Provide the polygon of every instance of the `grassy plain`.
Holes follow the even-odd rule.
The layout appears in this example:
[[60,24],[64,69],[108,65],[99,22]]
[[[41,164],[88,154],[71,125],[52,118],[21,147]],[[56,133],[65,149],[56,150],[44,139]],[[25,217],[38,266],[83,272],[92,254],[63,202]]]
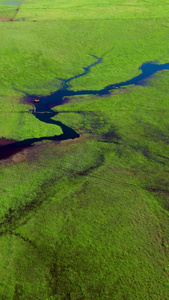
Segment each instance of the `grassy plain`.
[[[17,164],[15,158],[2,161],[0,177],[1,187],[0,214],[1,222],[0,251],[1,255],[0,290],[0,299],[79,300],[109,299],[114,300],[141,300],[145,299],[168,300],[169,280],[169,156],[168,115],[169,111],[168,88],[169,74],[167,70],[156,74],[148,80],[146,86],[132,86],[101,97],[89,95],[72,97],[71,102],[56,109],[61,112],[54,117],[81,134],[81,139],[72,142],[66,141],[59,143],[43,143],[26,150],[25,159]],[[168,39],[169,21],[167,0],[158,6],[159,1],[112,1],[91,1],[44,1],[24,1],[16,18],[25,18],[25,22],[10,22],[0,23],[0,84],[1,121],[0,136],[18,140],[36,137],[58,135],[62,132],[59,127],[39,122],[29,111],[30,107],[22,103],[24,93],[45,95],[59,88],[60,81],[56,78],[68,78],[82,72],[82,68],[95,61],[90,55],[102,56],[105,52],[102,64],[95,66],[87,76],[79,78],[71,82],[70,89],[76,90],[101,89],[107,85],[127,80],[138,75],[141,64],[148,61],[169,62]]]

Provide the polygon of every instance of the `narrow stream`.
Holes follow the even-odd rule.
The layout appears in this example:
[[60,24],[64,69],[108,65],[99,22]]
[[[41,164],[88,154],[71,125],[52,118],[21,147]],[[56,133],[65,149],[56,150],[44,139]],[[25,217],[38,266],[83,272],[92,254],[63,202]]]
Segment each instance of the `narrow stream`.
[[[54,124],[61,127],[63,133],[58,136],[26,139],[22,141],[9,143],[10,144],[1,144],[1,138],[0,141],[0,159],[5,159],[9,157],[14,154],[19,152],[26,148],[30,147],[36,143],[45,140],[60,141],[70,139],[74,139],[79,137],[79,135],[76,131],[59,121],[52,120],[52,118],[59,113],[53,111],[52,108],[57,106],[62,105],[70,101],[69,98],[65,100],[65,96],[66,97],[81,95],[104,95],[109,94],[115,89],[132,85],[144,85],[147,79],[157,72],[164,70],[169,70],[169,63],[163,64],[158,64],[151,62],[141,64],[143,65],[138,69],[142,71],[139,75],[131,79],[124,82],[117,83],[109,85],[104,88],[100,90],[85,90],[77,91],[69,90],[69,85],[71,81],[83,76],[87,75],[91,70],[94,67],[98,64],[102,63],[103,56],[99,57],[92,55],[92,56],[96,61],[88,66],[83,68],[84,71],[78,75],[71,77],[67,79],[59,79],[61,82],[61,88],[47,96],[37,95],[33,95],[25,93],[24,100],[23,98],[24,103],[31,104],[35,104],[35,109],[32,113],[38,120],[47,123]],[[38,103],[34,103],[35,99],[38,99]]]

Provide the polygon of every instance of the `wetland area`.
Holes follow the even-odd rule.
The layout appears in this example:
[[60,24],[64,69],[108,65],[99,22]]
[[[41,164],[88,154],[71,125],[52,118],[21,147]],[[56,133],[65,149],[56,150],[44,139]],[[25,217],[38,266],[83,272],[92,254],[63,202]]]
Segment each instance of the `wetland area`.
[[[6,141],[6,143],[4,139],[0,140],[0,159],[4,159],[9,157],[14,154],[24,150],[26,148],[31,146],[37,142],[40,142],[44,140],[61,141],[71,139],[79,138],[80,135],[73,129],[58,121],[53,120],[52,118],[59,113],[52,111],[53,107],[59,106],[69,102],[69,98],[65,98],[65,97],[85,95],[96,95],[94,96],[106,95],[112,93],[114,89],[124,88],[130,85],[145,85],[147,80],[158,71],[169,70],[169,63],[162,64],[150,62],[146,63],[143,63],[139,69],[143,72],[135,77],[127,81],[106,86],[106,87],[100,90],[87,90],[77,91],[69,90],[69,83],[73,80],[86,75],[90,72],[93,67],[102,62],[102,57],[98,58],[98,57],[92,55],[96,60],[96,62],[84,68],[84,72],[68,79],[60,79],[62,83],[61,88],[47,96],[43,96],[26,94],[23,101],[27,104],[31,104],[35,106],[32,113],[38,120],[47,123],[54,124],[58,126],[62,129],[63,133],[58,136],[27,139],[18,142],[14,141]],[[34,102],[37,98],[39,102],[35,103]]]
[[[2,0],[0,4],[0,19],[5,22],[0,22],[0,107],[0,253],[0,299],[5,300],[64,300],[68,299],[75,300],[168,300],[169,274],[169,125],[168,119],[169,107],[169,56],[168,45],[169,11],[168,0],[164,0],[160,6],[158,0],[109,1],[67,0],[62,1],[44,0],[6,1]],[[18,22],[7,22],[11,19]]]

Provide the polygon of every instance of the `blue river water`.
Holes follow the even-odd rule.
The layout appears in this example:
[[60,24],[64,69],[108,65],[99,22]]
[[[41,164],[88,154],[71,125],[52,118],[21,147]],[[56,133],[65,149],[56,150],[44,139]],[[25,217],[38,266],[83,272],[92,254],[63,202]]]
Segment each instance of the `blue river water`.
[[[86,75],[90,72],[92,68],[101,63],[103,57],[97,57],[93,55],[92,56],[96,61],[88,66],[83,68],[83,72],[78,75],[71,77],[67,79],[60,79],[61,85],[59,89],[52,93],[46,96],[40,95],[34,95],[26,93],[24,99],[23,98],[24,103],[35,105],[35,109],[31,112],[39,121],[47,123],[54,124],[58,126],[62,129],[62,134],[58,136],[26,139],[22,141],[13,142],[9,144],[0,146],[0,159],[5,159],[16,153],[21,151],[26,148],[30,147],[36,143],[45,140],[59,141],[78,138],[79,134],[73,129],[58,121],[52,119],[59,113],[53,111],[52,108],[58,106],[63,105],[70,101],[69,97],[80,95],[93,95],[97,96],[110,94],[115,90],[126,87],[130,85],[146,85],[146,80],[159,71],[165,70],[169,70],[169,63],[161,64],[150,62],[143,63],[139,69],[141,70],[141,74],[124,82],[116,83],[107,86],[99,90],[85,90],[77,91],[69,90],[69,85],[71,81]],[[34,103],[34,99],[38,99],[38,103]]]

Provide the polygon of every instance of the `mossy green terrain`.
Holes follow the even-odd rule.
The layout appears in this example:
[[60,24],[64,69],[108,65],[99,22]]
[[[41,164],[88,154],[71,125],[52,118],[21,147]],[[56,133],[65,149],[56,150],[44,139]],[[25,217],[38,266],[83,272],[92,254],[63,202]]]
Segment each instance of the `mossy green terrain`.
[[[1,161],[0,240],[0,299],[5,300],[35,299],[48,300],[82,299],[87,300],[121,299],[132,300],[167,300],[169,288],[169,129],[168,121],[169,105],[169,71],[158,72],[146,81],[146,85],[129,86],[124,89],[118,89],[107,95],[100,96],[86,95],[71,97],[70,102],[52,109],[60,113],[54,117],[80,134],[80,139],[63,141],[59,143],[44,141],[6,160]],[[145,62],[169,63],[168,37],[169,17],[167,0],[160,5],[158,1],[94,1],[76,0],[54,1],[27,1],[23,2],[15,19],[25,18],[25,22],[0,22],[0,102],[1,106],[0,137],[20,141],[30,138],[61,135],[61,128],[55,125],[42,123],[31,114],[31,106],[23,103],[24,94],[46,95],[59,89],[61,84],[60,78],[65,79],[82,73],[84,67],[95,61],[91,54],[103,58],[102,63],[92,68],[90,74],[72,80],[69,89],[74,91],[89,90],[99,90],[108,85],[128,80],[140,74],[139,67]]]

